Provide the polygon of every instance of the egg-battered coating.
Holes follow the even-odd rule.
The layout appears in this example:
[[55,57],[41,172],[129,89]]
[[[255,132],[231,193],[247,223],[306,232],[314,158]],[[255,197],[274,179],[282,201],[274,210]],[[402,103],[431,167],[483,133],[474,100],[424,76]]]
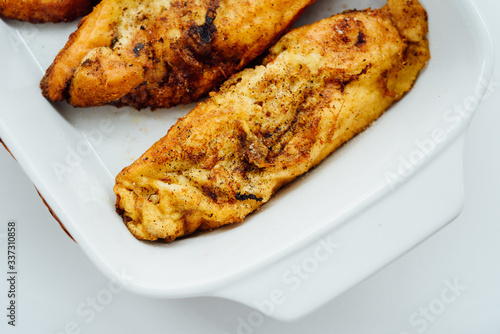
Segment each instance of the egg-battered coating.
[[100,0],[0,0],[0,17],[9,19],[13,19],[35,23],[39,23],[68,21],[72,21],[91,12],[94,5],[96,5]]
[[133,235],[140,239],[171,241],[199,230],[209,230],[224,225],[239,222],[269,200],[278,189],[317,165],[337,148],[367,127],[395,102],[411,89],[419,72],[424,68],[430,56],[427,38],[427,14],[417,1],[391,0],[380,10],[350,11],[289,32],[272,47],[262,66],[240,72],[225,83],[220,90],[177,121],[167,134],[131,165],[118,174],[114,188],[117,197],[116,208]]
[[195,0],[187,1],[165,0],[103,0],[90,15],[84,18],[47,71],[41,82],[42,94],[52,102],[66,100],[75,107],[86,107],[110,104],[120,106],[129,105],[138,109],[149,107],[155,109],[194,102],[205,95],[217,85],[244,67],[276,41],[314,0],[271,0],[255,1],[233,0]]

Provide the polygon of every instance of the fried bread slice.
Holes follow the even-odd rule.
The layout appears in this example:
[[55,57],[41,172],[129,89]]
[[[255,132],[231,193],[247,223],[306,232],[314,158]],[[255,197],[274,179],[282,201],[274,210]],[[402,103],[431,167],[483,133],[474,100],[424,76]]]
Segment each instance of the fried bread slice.
[[185,1],[163,0],[104,0],[81,22],[77,31],[71,35],[69,40],[47,71],[41,83],[42,94],[51,101],[60,101],[67,99],[73,106],[84,107],[112,104],[120,106],[129,105],[139,109],[147,107],[160,108],[189,103],[199,99],[228,77],[242,68],[268,48],[299,16],[314,0],[276,0],[254,1],[232,0],[199,0]]
[[367,127],[412,88],[418,74],[425,66],[430,56],[427,38],[427,13],[418,1],[389,0],[388,4],[379,10],[351,11],[293,30],[280,39],[271,49],[263,65],[240,72],[224,83],[220,91],[201,103],[172,127],[168,133],[132,164],[117,175],[114,190],[117,196],[116,209],[133,235],[140,239],[171,241],[199,230],[209,230],[224,225],[239,222],[269,200],[278,189],[317,165],[340,146]]
[[68,21],[72,21],[79,17],[86,15],[91,12],[93,7],[100,1],[98,0],[0,0],[0,17],[9,19],[13,19],[35,23],[39,23]]

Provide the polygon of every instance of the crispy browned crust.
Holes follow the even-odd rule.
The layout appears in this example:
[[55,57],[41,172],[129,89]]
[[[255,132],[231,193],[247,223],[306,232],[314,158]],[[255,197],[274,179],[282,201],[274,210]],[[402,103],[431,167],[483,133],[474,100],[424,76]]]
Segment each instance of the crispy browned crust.
[[146,107],[158,108],[193,102],[203,96],[215,86],[246,65],[265,50],[295,21],[305,8],[316,0],[277,0],[255,1],[231,0],[198,0],[186,1],[164,0],[152,1],[130,0],[104,0],[85,18],[47,71],[41,83],[42,94],[51,101],[60,101],[67,99],[73,106],[84,107],[111,104],[119,106],[130,105],[138,109]]
[[91,12],[94,5],[98,3],[99,0],[0,0],[0,17],[4,18],[13,19],[35,23],[55,22],[68,21],[72,21]]
[[[116,178],[114,189],[117,196],[116,208],[129,229],[137,238],[151,240],[163,239],[169,241],[198,230],[206,230],[241,221],[268,200],[281,187],[318,164],[338,147],[367,127],[391,105],[411,89],[420,70],[424,68],[430,56],[426,38],[427,18],[423,9],[417,1],[400,0],[405,6],[394,7],[390,5],[378,10],[355,11],[338,15],[292,31],[283,37],[270,51],[262,66],[245,70],[229,79],[211,98],[201,103],[172,127],[167,134],[130,166],[124,169]],[[421,13],[412,18],[416,33],[409,34],[399,29],[398,20],[407,17],[397,15],[409,11]]]

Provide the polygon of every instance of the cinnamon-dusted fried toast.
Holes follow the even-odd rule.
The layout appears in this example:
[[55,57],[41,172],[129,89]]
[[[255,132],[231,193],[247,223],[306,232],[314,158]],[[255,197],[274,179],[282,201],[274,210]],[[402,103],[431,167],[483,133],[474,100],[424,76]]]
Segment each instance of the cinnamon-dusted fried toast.
[[100,0],[0,0],[0,17],[4,18],[13,19],[35,23],[55,22],[68,21],[72,21],[79,17],[86,15],[92,11],[93,6],[97,4]]
[[130,105],[138,109],[146,107],[159,108],[196,101],[228,77],[242,68],[264,51],[283,33],[314,0],[271,0],[255,1],[233,0],[197,0],[187,1],[165,0],[103,0],[92,13],[82,20],[78,29],[70,38],[42,79],[41,86],[43,95],[51,101],[60,101],[66,99],[74,106],[83,107],[111,104],[120,106]]
[[390,0],[386,6],[378,10],[353,11],[344,13],[289,32],[272,48],[263,66],[245,70],[229,79],[211,98],[201,103],[172,127],[167,134],[131,165],[118,174],[114,188],[117,197],[116,208],[133,235],[140,239],[170,241],[198,230],[206,230],[241,221],[268,200],[281,187],[318,164],[338,147],[367,127],[395,102],[411,89],[418,74],[425,66],[430,56],[427,39],[427,14],[418,1]]

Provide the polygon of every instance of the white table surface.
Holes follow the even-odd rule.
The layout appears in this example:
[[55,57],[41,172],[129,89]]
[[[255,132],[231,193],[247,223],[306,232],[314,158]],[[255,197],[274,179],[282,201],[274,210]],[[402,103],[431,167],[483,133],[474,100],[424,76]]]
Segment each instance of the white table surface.
[[[445,228],[384,269],[307,317],[292,323],[284,323],[268,318],[250,326],[252,310],[234,302],[212,298],[198,298],[186,300],[162,300],[140,297],[118,288],[98,271],[72,240],[67,237],[40,200],[32,184],[9,154],[0,146],[0,269],[0,310],[0,333],[94,333],[221,333],[270,333],[411,334],[415,333],[444,334],[487,334],[500,333],[500,130],[500,22],[496,16],[500,11],[500,2],[493,0],[475,0],[488,24],[496,49],[496,68],[489,98],[484,101],[475,115],[467,135],[465,151],[465,180],[466,199],[462,214]],[[9,220],[16,220],[18,227],[17,261],[18,267],[16,328],[7,324],[8,291],[6,261],[6,225]]]

